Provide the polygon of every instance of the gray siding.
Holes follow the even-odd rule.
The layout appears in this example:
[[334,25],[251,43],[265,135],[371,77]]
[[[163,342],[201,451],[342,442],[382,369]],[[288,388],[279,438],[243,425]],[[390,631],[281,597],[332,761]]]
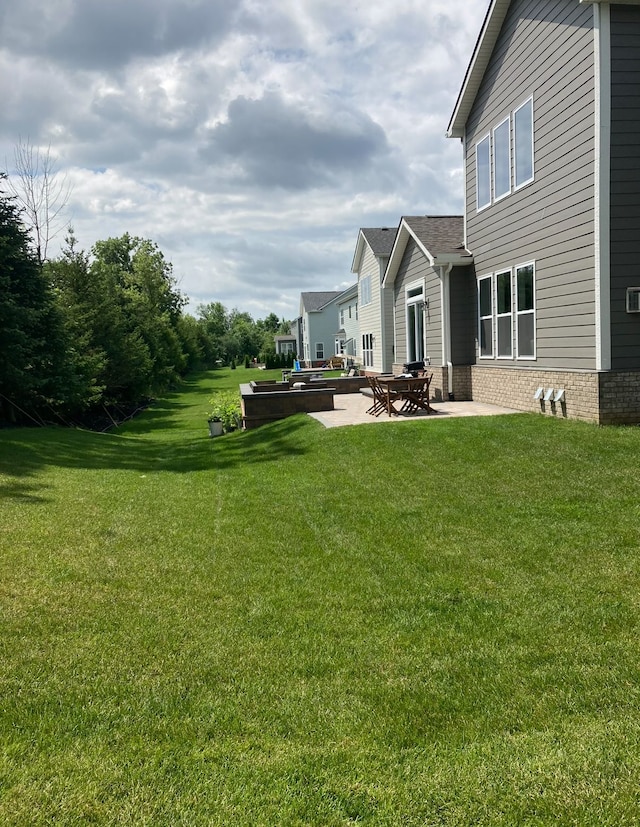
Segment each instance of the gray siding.
[[640,7],[611,5],[611,63],[612,77],[611,102],[612,106],[611,129],[611,310],[612,342],[612,368],[617,369],[640,368],[640,314],[626,314],[626,287],[640,287]]
[[477,312],[476,281],[473,266],[453,268],[450,277],[450,313],[451,335],[451,360],[453,365],[469,365],[475,361],[475,338],[477,334]]
[[[536,367],[595,368],[594,217],[594,52],[592,7],[564,0],[513,0],[468,121],[466,136],[466,182],[467,246],[474,255],[476,273],[480,276],[534,261],[536,266]],[[535,181],[478,213],[476,207],[475,144],[533,94]],[[496,365],[532,364],[530,360],[521,363],[514,360],[494,360]]]
[[440,284],[439,276],[430,266],[424,254],[418,247],[414,239],[410,237],[397,274],[394,285],[394,308],[396,349],[394,360],[397,365],[407,361],[406,326],[406,286],[415,282],[423,281],[425,289],[425,299],[429,302],[425,315],[426,337],[426,356],[430,358],[432,365],[442,365],[442,322]]

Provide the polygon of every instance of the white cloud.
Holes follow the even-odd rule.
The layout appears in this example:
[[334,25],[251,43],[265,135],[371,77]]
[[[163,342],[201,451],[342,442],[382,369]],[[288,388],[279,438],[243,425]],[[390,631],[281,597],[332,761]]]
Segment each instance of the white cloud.
[[460,145],[443,137],[488,0],[377,0],[365,5],[326,0],[239,0],[237,4],[213,0],[25,0],[0,7],[0,97],[4,103],[0,127],[0,159],[11,159],[19,137],[51,148],[75,185],[68,213],[82,247],[89,249],[95,241],[127,232],[155,240],[169,259],[192,306],[215,299],[258,316],[272,312],[293,317],[301,290],[331,289],[347,283],[359,226],[395,225],[402,214],[460,212],[462,189]]

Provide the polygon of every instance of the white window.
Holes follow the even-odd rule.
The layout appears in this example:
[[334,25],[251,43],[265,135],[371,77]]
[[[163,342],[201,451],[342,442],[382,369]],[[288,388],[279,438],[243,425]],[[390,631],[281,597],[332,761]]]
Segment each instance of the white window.
[[344,309],[341,309],[339,315],[339,322],[342,327],[344,324]]
[[365,367],[373,367],[373,334],[369,333],[362,335],[362,360]]
[[533,125],[533,99],[531,98],[514,111],[514,185],[516,189],[532,181],[534,177]]
[[406,314],[407,336],[407,362],[422,361],[425,355],[425,326],[424,322],[425,310],[424,285],[421,283],[408,286],[406,290]]
[[358,320],[358,305],[356,301],[355,308],[355,319]]
[[371,276],[367,276],[362,278],[360,282],[360,302],[361,306],[368,305],[371,301]]
[[479,321],[478,325],[479,335],[479,352],[480,358],[493,358],[493,301],[492,276],[490,275],[478,279],[478,307]]
[[511,192],[511,169],[510,146],[510,119],[508,116],[504,121],[497,126],[493,131],[493,192],[495,200],[499,200]]
[[315,360],[324,360],[324,346],[322,342],[317,342],[315,345]]
[[490,136],[488,135],[476,145],[476,183],[477,209],[480,210],[488,206],[491,202],[491,186],[490,163]]
[[516,267],[516,325],[517,359],[536,359],[536,330],[535,307],[535,265],[532,263]]
[[511,270],[496,273],[495,279],[496,285],[496,298],[495,302],[496,312],[497,358],[512,358],[513,352],[513,327],[512,320],[513,316],[512,301],[512,277]]

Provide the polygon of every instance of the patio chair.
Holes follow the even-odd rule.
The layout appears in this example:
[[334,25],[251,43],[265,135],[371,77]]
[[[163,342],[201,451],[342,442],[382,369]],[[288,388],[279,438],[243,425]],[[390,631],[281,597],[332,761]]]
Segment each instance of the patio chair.
[[389,389],[384,389],[381,385],[377,377],[366,377],[373,394],[374,403],[366,412],[377,417],[384,412],[389,413],[389,403],[394,401],[400,399],[400,393]]
[[425,411],[431,413],[431,407],[429,402],[430,390],[430,386],[433,375],[423,371],[420,376],[424,379],[424,384],[416,385],[401,393],[403,404],[401,408],[401,413],[414,414],[420,411]]

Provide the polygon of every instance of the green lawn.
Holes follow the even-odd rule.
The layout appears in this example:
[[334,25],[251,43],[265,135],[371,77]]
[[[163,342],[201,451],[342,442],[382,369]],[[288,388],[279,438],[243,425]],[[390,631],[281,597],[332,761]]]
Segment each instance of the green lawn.
[[640,825],[640,428],[606,429],[531,415],[409,422],[329,429],[302,415],[257,430],[208,439],[205,413],[213,389],[233,386],[259,373],[241,368],[197,376],[118,432],[102,434],[56,429],[0,430],[0,825],[505,825]]

